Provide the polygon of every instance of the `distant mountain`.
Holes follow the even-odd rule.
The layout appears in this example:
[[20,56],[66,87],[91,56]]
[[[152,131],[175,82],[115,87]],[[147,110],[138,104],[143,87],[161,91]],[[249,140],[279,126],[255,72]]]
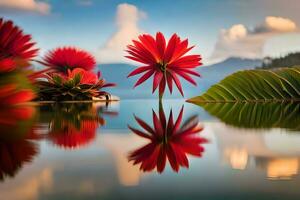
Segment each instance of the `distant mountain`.
[[[198,70],[203,77],[196,79],[198,86],[196,87],[186,83],[186,81],[182,81],[185,94],[185,97],[190,97],[198,95],[202,93],[206,90],[212,85],[218,82],[228,75],[238,70],[251,69],[261,65],[261,60],[257,60],[236,58],[231,58],[219,63],[207,66],[199,67]],[[100,70],[108,82],[112,82],[117,83],[118,87],[108,90],[113,94],[118,96],[122,99],[145,98],[156,98],[158,94],[152,95],[152,79],[147,81],[144,85],[139,86],[133,90],[133,86],[137,78],[133,77],[127,79],[127,75],[135,68],[135,66],[126,64],[103,64],[98,66]],[[166,98],[176,98],[180,97],[180,93],[176,92],[171,96],[166,93]]]

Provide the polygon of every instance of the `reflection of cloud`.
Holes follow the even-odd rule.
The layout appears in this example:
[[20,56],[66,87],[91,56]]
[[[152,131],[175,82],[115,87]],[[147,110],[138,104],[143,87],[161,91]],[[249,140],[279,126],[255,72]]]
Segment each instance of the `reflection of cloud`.
[[281,159],[275,159],[270,161],[267,166],[267,176],[272,179],[289,179],[293,176],[298,174],[299,164],[299,162],[297,158],[285,158]]
[[214,50],[211,57],[211,61],[216,61],[223,60],[229,57],[257,58],[261,58],[263,55],[263,51],[266,41],[275,36],[280,35],[285,33],[296,32],[297,28],[295,22],[290,19],[286,18],[269,16],[265,18],[265,21],[261,24],[257,25],[254,29],[249,28],[242,24],[233,25],[230,29],[223,29],[220,34]]
[[1,197],[4,199],[22,200],[27,199],[38,199],[40,190],[46,191],[50,191],[52,189],[53,185],[53,176],[52,171],[50,168],[46,168],[41,171],[41,173],[29,179],[28,179],[17,186],[5,189],[1,189]]
[[266,170],[267,177],[271,179],[289,179],[298,174],[299,168],[300,153],[299,148],[288,148],[288,146],[297,146],[300,140],[300,136],[284,134],[283,130],[278,129],[268,130],[261,130],[261,131],[250,129],[243,129],[235,128],[219,123],[215,123],[212,127],[213,131],[215,134],[219,150],[223,160],[227,163],[234,169],[245,169],[250,158],[254,158],[256,167]]
[[125,186],[134,186],[139,184],[140,178],[143,173],[139,170],[139,166],[134,166],[130,163],[128,161],[127,156],[128,152],[132,150],[132,148],[135,148],[146,143],[146,141],[133,134],[118,134],[120,135],[114,134],[105,134],[101,136],[101,142],[105,146],[111,151],[116,163],[117,172],[118,172],[119,183]]
[[0,8],[4,8],[21,10],[38,12],[42,14],[48,14],[50,11],[50,5],[47,3],[34,0],[0,0]]
[[138,21],[146,16],[146,14],[138,9],[136,6],[129,4],[123,3],[125,4],[119,4],[117,8],[117,14],[116,18],[117,30],[109,39],[106,43],[100,50],[98,53],[98,60],[103,63],[112,62],[124,62],[124,52],[126,45],[130,43],[132,39],[136,38],[142,32],[138,26]]
[[238,169],[243,170],[246,168],[248,160],[248,154],[246,149],[230,148],[228,148],[224,150],[224,156],[226,157],[226,161],[228,159],[230,163],[232,168],[234,169]]

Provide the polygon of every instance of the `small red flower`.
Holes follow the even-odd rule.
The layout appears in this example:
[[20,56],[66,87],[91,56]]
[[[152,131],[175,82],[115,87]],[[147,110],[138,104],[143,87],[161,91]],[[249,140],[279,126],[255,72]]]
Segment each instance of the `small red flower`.
[[35,43],[31,41],[31,36],[29,35],[25,35],[21,29],[17,26],[14,25],[12,21],[4,21],[1,17],[0,20],[0,60],[8,58],[17,59],[23,59],[27,61],[31,59],[37,55],[38,49],[34,48]]
[[93,56],[89,53],[83,50],[73,47],[64,47],[60,48],[57,48],[47,53],[44,59],[46,65],[55,70],[64,74],[67,74],[68,70],[68,69],[81,68],[88,71],[89,71],[95,68],[96,62]]
[[181,124],[183,113],[183,107],[174,124],[172,109],[167,122],[163,109],[159,109],[159,118],[153,110],[153,121],[154,129],[149,125],[138,117],[135,117],[137,122],[144,130],[142,131],[129,126],[132,131],[139,136],[148,139],[149,143],[142,147],[130,153],[129,158],[130,161],[134,161],[134,164],[141,164],[140,169],[144,171],[152,171],[155,167],[159,173],[163,172],[166,164],[166,160],[168,159],[171,166],[174,171],[178,172],[180,167],[180,166],[189,168],[189,162],[187,156],[187,154],[193,155],[199,157],[201,157],[204,150],[202,144],[207,142],[207,140],[196,135],[204,128],[198,125],[198,121],[196,116],[192,117],[181,126]]
[[68,78],[69,80],[74,78],[77,74],[78,75],[81,77],[80,82],[82,84],[87,84],[91,85],[96,84],[99,80],[98,81],[98,77],[95,73],[88,71],[85,70],[80,68],[77,68],[72,70],[68,70]]
[[158,32],[155,38],[148,34],[144,34],[139,36],[139,41],[133,39],[133,45],[127,45],[128,50],[127,51],[130,55],[125,57],[130,59],[144,64],[144,66],[138,68],[131,72],[128,77],[143,73],[143,76],[139,78],[135,85],[135,87],[139,85],[148,79],[153,76],[153,93],[159,86],[159,94],[161,98],[165,90],[166,84],[168,84],[169,91],[172,93],[173,83],[174,82],[183,97],[183,92],[181,84],[178,75],[194,85],[196,85],[196,83],[191,76],[201,76],[198,72],[193,69],[201,65],[201,55],[184,55],[194,47],[188,47],[188,39],[182,40],[174,33],[167,43],[164,36],[162,33]]

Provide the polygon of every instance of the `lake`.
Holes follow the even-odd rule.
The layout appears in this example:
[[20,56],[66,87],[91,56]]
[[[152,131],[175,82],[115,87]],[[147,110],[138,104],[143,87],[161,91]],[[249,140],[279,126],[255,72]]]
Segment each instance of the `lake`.
[[[237,120],[232,113],[226,119],[204,107],[188,103],[183,100],[164,100],[161,105],[157,100],[123,100],[119,102],[104,103],[58,104],[40,104],[2,111],[0,115],[1,128],[0,155],[0,200],[13,199],[31,200],[40,199],[199,199],[256,199],[300,199],[299,185],[300,149],[299,105],[277,107],[266,117],[257,121],[244,120],[241,113]],[[294,115],[290,116],[276,114],[280,109]],[[259,109],[255,108],[255,112],[264,112]],[[235,123],[231,123],[229,119],[234,119]],[[183,136],[175,136],[180,132]],[[223,109],[218,106],[217,111]],[[167,136],[163,135],[167,131]]]

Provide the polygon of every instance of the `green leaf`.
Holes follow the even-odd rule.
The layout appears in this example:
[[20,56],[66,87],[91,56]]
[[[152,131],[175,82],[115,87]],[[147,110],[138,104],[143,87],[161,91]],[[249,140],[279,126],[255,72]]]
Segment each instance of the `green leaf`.
[[224,79],[210,88],[205,93],[200,96],[195,97],[188,100],[190,102],[287,102],[300,101],[300,66],[296,66],[291,68],[283,68],[275,70],[249,70],[239,71],[233,74],[228,76]]

